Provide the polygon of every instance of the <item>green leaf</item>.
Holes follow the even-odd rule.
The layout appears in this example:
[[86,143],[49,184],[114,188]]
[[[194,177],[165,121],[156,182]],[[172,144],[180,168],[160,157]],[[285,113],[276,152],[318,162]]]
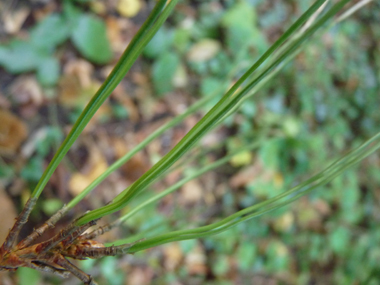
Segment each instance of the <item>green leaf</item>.
[[359,186],[360,188],[357,175],[354,171],[349,171],[345,177],[346,179],[346,185],[340,189],[345,189],[345,191],[342,191],[341,194],[342,196],[340,200],[343,208],[349,211],[352,211],[353,209],[358,203],[360,199]]
[[77,25],[80,18],[82,14],[82,11],[78,8],[70,1],[64,1],[63,4],[63,8],[62,6],[64,16],[65,16],[67,24],[70,30],[73,30]]
[[46,57],[45,59],[41,61],[37,69],[37,78],[40,83],[45,86],[50,86],[56,84],[59,78],[60,74],[60,67],[59,63],[57,59],[53,57]]
[[172,81],[175,73],[180,63],[180,59],[176,53],[167,52],[161,56],[153,65],[152,74],[153,83],[156,91],[158,95],[161,95],[168,92],[172,91],[173,87]]
[[348,249],[347,247],[349,243],[350,237],[350,233],[347,229],[343,227],[338,227],[340,228],[335,229],[330,236],[330,244],[333,251],[338,254],[343,254]]
[[34,182],[39,180],[42,172],[43,170],[43,159],[40,157],[34,157],[30,159],[26,166],[22,169],[21,173],[21,177],[25,180],[28,181],[32,181]]
[[148,43],[143,52],[144,56],[148,57],[149,58],[156,58],[162,54],[168,51],[168,50],[172,43],[173,39],[173,34],[171,31],[164,27],[162,27],[155,35],[149,43]]
[[28,72],[37,70],[37,77],[40,83],[45,86],[54,85],[58,80],[60,72],[60,68],[58,60],[52,57],[51,54],[56,45],[66,40],[68,33],[68,29],[61,17],[57,15],[53,15],[48,17],[38,24],[31,32],[31,37],[30,41],[13,40],[8,47],[0,47],[0,63],[9,73],[17,73]]
[[0,46],[0,65],[4,67],[8,72],[13,73],[18,73],[31,71],[35,70],[46,55],[36,50],[30,43],[23,41],[17,40],[13,40],[8,47]]
[[[226,85],[225,84],[225,82],[217,78],[213,77],[207,77],[202,80],[200,88],[201,89],[200,92],[202,95],[203,96],[207,96],[211,94],[220,88],[220,86]],[[221,92],[219,93],[222,93],[222,89]]]
[[241,269],[245,271],[249,270],[253,263],[256,257],[257,250],[257,246],[253,243],[249,242],[243,242],[239,247],[237,253],[237,257],[240,270]]
[[112,104],[112,109],[114,116],[118,119],[124,119],[128,118],[129,114],[128,110],[123,106],[122,105],[114,104],[113,106]]
[[251,119],[252,118],[256,115],[257,111],[257,107],[255,102],[252,100],[246,100],[243,105],[242,103],[241,109],[240,107],[242,113],[246,116]]
[[241,1],[236,4],[230,9],[225,14],[222,19],[221,24],[226,27],[244,27],[248,29],[256,20],[256,14],[254,8],[246,2],[245,1]]
[[62,43],[69,38],[69,29],[66,22],[62,16],[57,14],[53,14],[46,17],[33,28],[30,33],[31,40],[31,44],[38,48],[40,48],[50,52],[58,45]]
[[227,41],[228,45],[232,50],[237,52],[248,45],[254,42],[255,40],[260,34],[258,30],[255,26],[256,18],[256,14],[254,8],[246,2],[239,2],[230,9],[223,17],[221,22],[222,26],[227,29]]
[[223,275],[227,273],[230,268],[230,265],[227,256],[222,255],[214,261],[212,265],[212,269],[215,275]]
[[42,208],[46,215],[50,216],[52,215],[59,210],[63,206],[63,202],[61,200],[57,199],[51,199],[43,201],[42,206]]
[[269,141],[261,148],[260,153],[261,160],[263,161],[265,166],[268,168],[275,170],[278,168],[279,164],[279,160],[280,142],[278,139],[274,139]]
[[42,157],[46,157],[46,156],[51,150],[53,146],[57,146],[62,140],[63,138],[63,134],[61,129],[57,127],[48,127],[43,130],[43,134],[38,141],[36,145],[36,150],[38,155]]
[[267,254],[268,259],[267,264],[268,270],[275,272],[277,272],[281,270],[285,270],[288,266],[289,262],[289,255],[288,251],[286,247],[282,242],[276,241],[271,241],[269,245],[268,246],[266,254]]
[[79,51],[82,55],[91,61],[98,64],[103,64],[109,62],[112,58],[113,54],[106,34],[106,27],[103,21],[97,17],[87,14],[82,14],[80,17],[78,22],[72,33],[72,40],[75,46]]
[[178,50],[179,53],[184,53],[187,49],[190,44],[190,40],[191,36],[189,29],[179,28],[175,30],[174,35],[173,43],[174,47]]

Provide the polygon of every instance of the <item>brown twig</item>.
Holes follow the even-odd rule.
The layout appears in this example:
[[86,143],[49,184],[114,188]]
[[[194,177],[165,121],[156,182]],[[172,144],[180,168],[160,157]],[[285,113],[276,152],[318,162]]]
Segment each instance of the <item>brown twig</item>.
[[27,247],[32,244],[35,240],[41,236],[49,229],[54,228],[55,224],[67,213],[68,209],[66,206],[64,206],[48,220],[41,226],[33,231],[33,233],[31,234],[23,240],[17,245],[17,248],[20,249]]
[[84,232],[90,227],[96,224],[96,220],[94,220],[81,226],[76,226],[75,221],[73,222],[68,226],[62,230],[55,236],[47,241],[40,244],[41,246],[41,252],[46,252],[57,246],[61,242],[64,247],[70,244],[75,240]]
[[79,238],[87,240],[91,240],[97,237],[102,235],[107,232],[120,225],[121,224],[116,221],[114,222],[109,224],[103,225],[105,226],[100,226],[91,232],[82,236]]
[[97,285],[97,284],[92,278],[92,277],[81,270],[73,264],[63,257],[56,259],[56,263],[64,268],[68,271],[70,272],[83,282],[84,284],[89,285]]
[[22,211],[16,219],[16,221],[9,233],[6,239],[1,248],[0,253],[6,252],[10,250],[13,247],[17,240],[19,236],[20,231],[24,225],[25,224],[27,223],[29,216],[35,205],[37,201],[37,197],[30,197],[24,207]]

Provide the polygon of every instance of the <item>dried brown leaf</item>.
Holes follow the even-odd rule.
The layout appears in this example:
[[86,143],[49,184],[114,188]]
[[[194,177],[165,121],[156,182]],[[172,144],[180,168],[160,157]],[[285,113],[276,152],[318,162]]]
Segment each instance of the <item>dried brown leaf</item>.
[[86,164],[82,174],[78,172],[73,174],[69,182],[69,190],[72,195],[75,196],[77,195],[108,168],[107,162],[103,154],[95,147],[91,147],[90,152],[89,150],[90,155],[89,160]]
[[13,225],[14,224],[14,220],[17,216],[16,210],[14,205],[12,201],[9,197],[5,192],[3,188],[0,188],[0,217],[8,217],[5,219],[0,219],[0,239],[1,243],[3,242],[8,234],[9,230]]
[[34,76],[19,76],[15,81],[10,88],[10,92],[15,102],[19,104],[26,104],[30,103],[36,106],[40,106],[43,102],[44,98],[43,92],[41,87]]
[[12,10],[7,12],[3,14],[4,18],[3,19],[4,29],[6,33],[13,34],[17,33],[21,28],[23,24],[28,16],[30,12],[30,9],[26,7],[22,7],[22,8],[12,11]]
[[188,182],[182,187],[181,196],[181,201],[186,204],[190,204],[195,203],[201,200],[202,198],[202,194],[203,190],[202,187],[198,181],[199,180],[192,180]]
[[165,259],[164,264],[165,268],[169,271],[173,271],[180,263],[183,258],[183,253],[181,248],[178,243],[171,243],[164,248],[164,253]]
[[78,78],[81,87],[83,88],[87,88],[91,86],[92,82],[92,74],[94,70],[94,69],[93,65],[89,63],[89,62],[82,59],[76,59],[70,61],[65,65],[64,70],[64,74],[73,76],[77,78]]
[[23,121],[16,116],[10,112],[5,110],[0,110],[0,154],[15,154],[22,142],[26,139],[27,135],[27,128]]
[[219,51],[221,48],[220,42],[212,39],[203,39],[197,43],[192,46],[187,55],[187,59],[190,61],[195,62],[203,62],[209,60],[215,56]]
[[207,260],[206,255],[204,250],[201,246],[197,245],[190,253],[186,254],[185,260],[185,264],[188,271],[190,275],[205,274],[207,273],[207,267],[206,262]]

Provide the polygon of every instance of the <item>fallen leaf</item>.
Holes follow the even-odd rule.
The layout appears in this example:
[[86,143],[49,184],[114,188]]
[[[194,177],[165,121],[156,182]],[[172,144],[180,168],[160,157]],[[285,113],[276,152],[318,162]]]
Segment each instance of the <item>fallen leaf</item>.
[[40,106],[43,102],[44,98],[41,86],[39,84],[34,76],[19,76],[10,88],[10,92],[14,100],[19,104],[24,104],[31,103],[35,106]]
[[128,119],[132,122],[138,122],[140,119],[139,110],[129,94],[125,91],[121,84],[115,88],[115,89],[112,94],[112,98],[116,99],[128,112]]
[[169,109],[168,111],[164,109],[162,113],[172,113],[176,115],[178,115],[182,114],[187,110],[188,106],[188,102],[185,97],[187,96],[179,96],[180,95],[176,92],[170,93],[163,98],[163,99],[166,104],[167,109]]
[[0,219],[0,240],[1,244],[2,244],[8,234],[9,230],[13,225],[15,219],[17,215],[16,210],[12,201],[2,188],[0,188],[0,217],[7,217],[5,218]]
[[132,37],[132,33],[134,29],[133,23],[128,19],[124,18],[111,17],[107,17],[106,21],[107,31],[107,36],[114,52],[121,54],[125,49]]
[[21,150],[21,153],[23,157],[27,158],[31,157],[37,148],[37,144],[44,139],[47,135],[48,128],[41,128],[33,132],[33,134],[29,137],[28,141],[24,144]]
[[117,7],[117,11],[121,14],[120,15],[127,17],[134,17],[140,11],[141,7],[141,1],[139,0],[119,0]]
[[252,153],[249,151],[245,151],[243,152],[242,152],[233,156],[230,161],[230,162],[232,166],[237,167],[244,166],[250,164],[250,163],[252,159]]
[[320,199],[317,199],[313,201],[313,207],[324,217],[325,217],[331,214],[331,208],[329,204],[324,200]]
[[249,166],[244,168],[237,173],[230,179],[230,183],[231,187],[236,188],[244,186],[258,177],[259,177],[263,170],[261,164],[259,163],[255,163],[257,164],[251,165]]
[[172,271],[178,266],[181,261],[183,257],[183,253],[181,248],[178,243],[171,243],[164,248],[164,254],[165,258],[164,265],[167,271]]
[[274,243],[275,245],[275,250],[277,254],[277,256],[282,257],[289,255],[289,251],[285,244],[279,241]]
[[64,73],[68,75],[71,75],[78,78],[81,87],[83,88],[87,88],[91,86],[92,82],[92,73],[94,69],[93,65],[87,61],[82,59],[75,59],[77,60],[72,60],[67,63],[64,67]]
[[[58,99],[61,104],[70,107],[81,107],[88,103],[93,96],[97,91],[100,86],[100,83],[95,81],[91,81],[89,86],[83,88],[81,84],[80,78],[72,74],[68,74],[70,75],[65,75],[60,79],[59,84],[59,95]],[[87,80],[86,78],[81,80]]]
[[175,73],[174,74],[172,81],[174,87],[179,88],[183,88],[187,86],[188,82],[188,77],[187,72],[185,66],[181,63],[180,63]]
[[149,268],[136,267],[138,268],[134,268],[128,275],[128,281],[124,284],[130,285],[142,284],[140,285],[148,284],[152,284],[152,280],[154,277],[154,271],[148,267]]
[[221,47],[220,43],[218,41],[211,39],[203,39],[197,43],[192,46],[187,55],[187,59],[190,61],[195,62],[203,62],[209,60],[215,56],[217,54]]
[[282,174],[279,172],[275,172],[273,175],[273,179],[275,187],[279,188],[283,186],[284,182],[284,178]]
[[318,231],[322,229],[323,225],[322,221],[323,215],[317,210],[319,209],[312,204],[307,198],[304,197],[300,199],[300,200],[297,204],[297,208],[295,208],[296,212],[297,221],[297,225],[302,229],[307,230],[311,230]]
[[285,232],[290,229],[294,222],[294,215],[292,212],[288,212],[276,219],[273,226],[276,231],[281,232]]
[[99,15],[103,15],[107,13],[107,9],[105,3],[104,3],[101,1],[90,1],[89,3],[91,10],[95,13]]
[[185,262],[187,270],[190,275],[202,274],[206,274],[207,272],[206,257],[205,252],[203,248],[199,246],[196,246],[190,253],[186,254]]
[[6,33],[13,34],[17,33],[21,28],[24,22],[28,16],[30,12],[29,8],[24,7],[14,11],[11,10],[6,12],[7,13],[2,13],[3,18],[4,17],[2,22],[4,26],[3,26]]
[[180,180],[182,176],[183,172],[181,168],[175,168],[169,173],[168,173],[164,179],[165,183],[167,183],[167,185],[172,185]]
[[79,98],[81,90],[81,87],[80,82],[78,78],[72,75],[64,75],[60,80],[58,85],[59,87],[59,96],[58,98],[61,104],[72,107],[78,105]]
[[91,147],[89,152],[90,156],[88,161],[85,166],[83,173],[78,172],[73,174],[69,182],[69,190],[72,195],[75,196],[79,194],[85,188],[108,168],[108,165],[106,160],[102,153],[95,147]]
[[0,91],[0,108],[9,109],[11,107],[11,103]]
[[124,173],[127,180],[132,182],[141,177],[149,168],[149,164],[146,158],[143,153],[139,152],[139,153],[135,154],[129,161],[122,166],[122,169]]
[[184,203],[195,203],[201,200],[203,191],[202,187],[197,180],[192,180],[188,182],[182,187],[181,196]]
[[0,154],[15,154],[22,142],[26,139],[27,135],[27,128],[23,121],[22,121],[17,117],[8,111],[4,110],[0,110]]

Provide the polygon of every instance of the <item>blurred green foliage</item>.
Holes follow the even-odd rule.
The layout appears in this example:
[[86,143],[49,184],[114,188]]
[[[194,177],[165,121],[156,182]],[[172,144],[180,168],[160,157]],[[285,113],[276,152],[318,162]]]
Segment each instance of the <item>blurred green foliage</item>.
[[17,270],[17,275],[19,279],[18,282],[19,285],[36,285],[40,284],[41,280],[40,273],[37,271],[29,268],[23,267],[24,268],[19,268],[19,270]]
[[[225,142],[226,151],[250,141],[268,129],[285,136],[268,140],[256,153],[252,153],[252,163],[259,158],[265,173],[272,174],[270,178],[256,177],[240,189],[231,189],[226,180],[227,190],[219,202],[218,216],[223,217],[242,208],[277,194],[321,169],[340,153],[348,151],[376,132],[380,123],[380,97],[378,93],[380,85],[380,57],[378,51],[380,47],[379,4],[373,4],[373,8],[365,8],[352,17],[310,41],[304,51],[262,90],[240,108],[237,115],[226,120],[223,125],[230,130],[231,136]],[[307,198],[275,212],[247,222],[221,234],[203,240],[211,272],[219,284],[225,283],[231,267],[231,257],[237,262],[238,275],[249,277],[258,274],[267,274],[279,279],[285,274],[287,279],[301,285],[326,280],[339,284],[361,283],[365,280],[379,280],[378,265],[380,261],[380,243],[378,186],[380,182],[377,158],[346,172],[329,184],[310,194]],[[305,10],[312,1],[277,1],[273,4],[253,0],[239,1],[229,0],[218,6],[219,1],[184,1],[185,5],[196,5],[196,18],[190,20],[179,10],[173,15],[172,20],[159,31],[144,51],[144,60],[149,63],[152,86],[158,96],[163,96],[178,89],[186,90],[195,97],[206,96],[218,89],[220,93],[260,55],[266,50],[277,34],[297,16],[292,13]],[[59,62],[54,54],[69,38],[83,56],[95,63],[106,63],[112,57],[102,20],[75,7],[66,1],[63,13],[51,15],[32,28],[29,40],[14,40],[0,47],[0,64],[11,73],[35,71],[42,85],[55,84],[59,77]],[[172,228],[183,228],[189,226],[186,217],[204,212],[204,205],[197,205],[185,214],[178,206],[171,220],[157,212],[155,207],[149,207],[129,220],[128,227],[134,232],[150,235]],[[105,284],[122,284],[124,275],[113,258],[106,258],[99,262]],[[204,60],[192,60],[189,54],[193,47],[205,40],[217,41],[219,48]],[[21,174],[27,181],[38,181],[42,167],[42,159],[31,159]],[[175,79],[181,67],[186,76],[196,82],[196,86],[176,86]],[[161,277],[167,282],[188,278],[185,271],[178,269]],[[52,132],[39,151],[42,158],[45,151],[59,134]],[[186,255],[195,248],[195,241],[180,242],[181,248]],[[114,113],[121,118],[127,116],[126,110],[115,106]],[[152,268],[157,268],[160,260],[153,256],[148,262]],[[43,206],[46,213],[53,211],[58,205],[53,203]],[[86,270],[90,270],[95,261],[86,261],[81,266]],[[236,77],[228,78],[230,71],[235,70]],[[142,194],[131,206],[146,197]],[[201,223],[213,222],[214,218],[208,218]],[[189,166],[187,171],[191,171],[198,166]],[[205,283],[207,277],[197,276]],[[205,162],[200,158],[198,164]]]
[[[277,194],[320,169],[339,153],[349,150],[377,131],[380,121],[378,89],[380,85],[380,63],[378,53],[380,29],[377,23],[380,19],[375,9],[364,8],[353,17],[337,25],[326,33],[316,36],[296,60],[252,99],[245,102],[236,117],[226,119],[225,125],[235,130],[234,137],[227,140],[227,148],[231,140],[249,141],[263,131],[269,128],[286,135],[266,142],[257,153],[266,172],[275,172],[274,180],[256,176],[244,189],[233,195],[231,189],[224,194],[222,216]],[[271,274],[281,279],[281,274],[287,273],[289,278],[302,284],[319,280],[321,274],[331,282],[346,283],[361,282],[375,272],[379,256],[377,252],[380,237],[376,225],[378,218],[375,213],[379,211],[376,195],[379,179],[376,164],[364,164],[335,179],[332,183],[311,194],[308,198],[306,208],[297,202],[283,210],[246,223],[218,236],[205,239],[204,243],[208,251],[212,273],[216,276],[224,276],[232,268],[227,256],[235,256],[241,274]],[[176,21],[162,29],[145,51],[145,56],[153,60],[152,77],[157,94],[174,91],[173,79],[176,75],[172,71],[164,76],[156,70],[165,68],[166,54],[174,58],[169,65],[174,68],[181,64],[179,60],[186,66],[187,75],[199,79],[199,89],[190,91],[205,97],[222,85],[230,69],[237,69],[237,75],[246,68],[243,62],[251,62],[268,47],[268,30],[275,29],[282,30],[283,23],[288,23],[296,16],[289,13],[289,5],[282,2],[273,5],[273,9],[263,7],[263,1],[228,1],[224,9],[215,9],[215,1],[204,1],[197,5],[197,19],[193,22],[186,22],[179,11],[173,17]],[[204,61],[190,62],[189,53],[195,45],[205,39],[212,39],[220,42],[221,48],[210,58]],[[275,223],[291,213],[292,219],[287,228],[276,230]],[[311,1],[290,1],[300,9],[304,9]],[[325,216],[318,207],[321,200],[329,212]],[[319,228],[312,228],[315,222],[322,224]],[[265,241],[269,242],[264,246],[258,246]]]
[[64,1],[62,14],[57,13],[49,15],[35,25],[30,31],[28,39],[13,39],[7,43],[0,45],[0,66],[4,67],[8,72],[16,74],[27,72],[36,72],[37,78],[42,85],[49,86],[56,84],[60,76],[60,63],[56,55],[58,47],[70,39],[79,52],[86,58],[91,61],[98,64],[104,64],[111,60],[113,55],[106,34],[106,28],[104,23],[100,18],[82,11],[69,1]]

